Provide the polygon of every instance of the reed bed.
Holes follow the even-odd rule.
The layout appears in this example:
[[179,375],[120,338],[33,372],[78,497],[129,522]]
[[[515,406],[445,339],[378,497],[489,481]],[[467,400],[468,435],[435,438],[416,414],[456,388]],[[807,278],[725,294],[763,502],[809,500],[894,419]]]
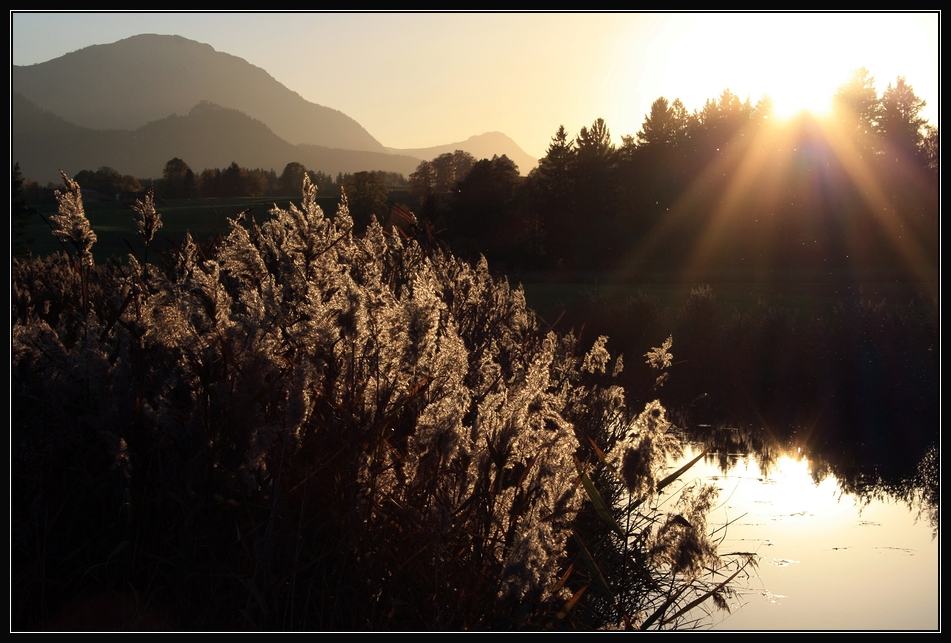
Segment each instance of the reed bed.
[[[375,226],[355,237],[345,198],[334,218],[324,215],[306,178],[301,207],[275,208],[263,224],[234,217],[228,234],[200,245],[189,236],[180,247],[147,260],[161,219],[150,196],[135,206],[141,245],[126,261],[96,265],[89,250],[96,239],[83,214],[78,185],[65,176],[56,230],[67,251],[13,263],[11,490],[12,629],[48,629],[89,596],[113,596],[143,619],[76,626],[85,629],[156,626],[185,630],[270,630],[664,629],[702,626],[706,610],[723,608],[753,559],[744,553],[721,557],[704,521],[716,498],[714,489],[672,484],[687,468],[671,473],[666,464],[680,452],[677,432],[651,386],[639,397],[617,386],[624,360],[608,353],[606,337],[582,354],[575,336],[542,330],[519,289],[491,276],[486,262],[460,262],[428,235]],[[671,363],[671,341],[644,355],[658,385]]]

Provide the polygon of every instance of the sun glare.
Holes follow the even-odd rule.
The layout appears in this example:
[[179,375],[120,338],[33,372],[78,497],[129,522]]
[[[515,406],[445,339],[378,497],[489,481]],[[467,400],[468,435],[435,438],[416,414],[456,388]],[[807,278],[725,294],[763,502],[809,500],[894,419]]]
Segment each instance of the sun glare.
[[[640,88],[646,81],[661,88],[657,95],[681,99],[689,109],[702,109],[705,100],[716,97],[726,88],[755,104],[765,94],[772,98],[775,117],[785,119],[805,111],[821,116],[830,110],[832,99],[838,87],[847,81],[852,70],[865,65],[875,75],[879,92],[899,74],[915,76],[917,84],[929,77],[919,71],[931,57],[923,44],[922,28],[913,16],[898,15],[886,25],[875,15],[841,14],[776,13],[772,14],[724,14],[668,17],[656,26],[649,72],[635,80]],[[632,46],[643,41],[642,34],[631,36]],[[916,85],[920,96],[929,85]],[[876,38],[881,42],[877,47],[869,46]]]
[[773,114],[780,119],[788,119],[804,112],[810,113],[816,116],[822,116],[830,112],[832,101],[832,93],[824,89],[820,89],[798,86],[787,89],[783,89],[769,96],[773,101]]

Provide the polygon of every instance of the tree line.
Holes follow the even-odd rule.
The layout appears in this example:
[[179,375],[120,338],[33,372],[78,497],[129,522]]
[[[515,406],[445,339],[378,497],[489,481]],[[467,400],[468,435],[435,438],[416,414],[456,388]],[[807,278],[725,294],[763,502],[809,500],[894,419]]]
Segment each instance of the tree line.
[[572,136],[560,126],[539,164],[524,180],[507,157],[477,161],[458,151],[421,164],[408,183],[420,201],[419,212],[441,230],[455,251],[521,267],[544,269],[623,270],[682,267],[693,262],[699,266],[746,270],[775,270],[805,264],[839,267],[859,261],[871,265],[937,257],[938,193],[938,130],[919,116],[925,104],[901,76],[879,96],[867,71],[863,67],[838,88],[828,118],[806,114],[784,121],[777,119],[768,96],[753,104],[728,90],[691,113],[679,99],[657,98],[636,136],[622,136],[618,146],[602,118]]
[[[460,149],[421,163],[408,179],[393,172],[340,173],[335,177],[291,161],[282,172],[231,166],[194,172],[180,157],[166,162],[161,178],[141,181],[106,167],[79,172],[74,178],[84,187],[112,195],[153,188],[158,199],[226,197],[297,197],[305,174],[321,195],[338,196],[345,189],[358,231],[375,219],[384,221],[390,210],[388,190],[407,187],[415,200],[410,207],[458,253],[473,259],[482,253],[497,266],[536,269],[639,271],[682,268],[777,272],[802,264],[832,269],[855,265],[892,266],[902,262],[933,263],[938,251],[938,129],[919,116],[925,104],[901,76],[879,95],[867,70],[861,67],[837,90],[829,117],[801,116],[784,121],[776,119],[768,96],[754,103],[727,90],[690,113],[680,99],[657,98],[639,131],[616,145],[603,118],[572,135],[560,125],[539,165],[524,179],[507,156],[478,160]],[[27,201],[34,200],[39,187],[27,179],[19,188]]]
[[[338,196],[342,187],[349,186],[357,188],[369,182],[384,189],[410,186],[408,180],[400,173],[381,171],[350,173],[338,173],[335,177],[321,171],[309,170],[299,162],[289,162],[279,176],[274,170],[244,168],[233,161],[227,168],[207,168],[197,173],[183,160],[177,157],[166,162],[160,179],[141,179],[131,175],[123,175],[113,168],[104,166],[96,170],[81,169],[73,178],[85,190],[92,190],[110,197],[117,195],[141,195],[151,187],[157,199],[171,199],[280,196],[299,197],[305,173],[320,194]],[[14,181],[19,181],[19,194],[27,201],[36,202],[52,199],[52,192],[63,187],[51,183],[44,187],[34,180],[24,178],[18,169]]]

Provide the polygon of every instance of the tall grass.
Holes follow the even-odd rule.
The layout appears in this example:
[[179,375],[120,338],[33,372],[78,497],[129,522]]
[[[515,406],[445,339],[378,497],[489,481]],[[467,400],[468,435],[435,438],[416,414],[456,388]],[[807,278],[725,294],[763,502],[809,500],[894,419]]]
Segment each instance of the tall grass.
[[[155,618],[183,629],[527,629],[662,628],[696,626],[699,608],[720,606],[747,557],[718,557],[703,519],[715,496],[710,489],[674,489],[665,467],[680,445],[659,401],[631,408],[616,381],[624,365],[608,353],[605,338],[582,355],[574,337],[541,330],[521,291],[491,276],[484,260],[470,266],[429,241],[419,242],[372,225],[362,237],[354,236],[345,197],[335,217],[327,218],[316,204],[316,190],[305,180],[302,207],[274,208],[263,225],[236,217],[227,236],[204,246],[190,238],[147,270],[144,256],[96,266],[86,245],[42,259],[14,261],[12,377],[12,621],[14,629],[43,629],[71,599],[91,593],[129,594]],[[161,220],[150,198],[136,205],[143,250],[148,252]],[[68,181],[60,212],[81,229],[82,204]],[[666,343],[651,358],[661,371],[669,365]]]

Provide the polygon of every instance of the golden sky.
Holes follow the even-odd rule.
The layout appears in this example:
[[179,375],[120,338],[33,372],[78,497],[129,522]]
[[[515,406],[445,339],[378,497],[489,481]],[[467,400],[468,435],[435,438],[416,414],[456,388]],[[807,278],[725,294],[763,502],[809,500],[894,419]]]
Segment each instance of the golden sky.
[[867,67],[880,93],[901,74],[927,104],[923,115],[937,125],[939,86],[939,13],[465,13],[33,13],[11,12],[11,53],[13,65],[35,64],[93,44],[105,44],[141,33],[178,34],[254,63],[308,100],[340,110],[354,118],[386,147],[409,148],[447,144],[489,131],[503,131],[532,156],[541,156],[560,123],[573,135],[601,116],[619,145],[621,135],[636,134],[656,97],[680,98],[691,112],[727,88],[754,103],[768,93],[783,112],[824,103],[855,67]]

